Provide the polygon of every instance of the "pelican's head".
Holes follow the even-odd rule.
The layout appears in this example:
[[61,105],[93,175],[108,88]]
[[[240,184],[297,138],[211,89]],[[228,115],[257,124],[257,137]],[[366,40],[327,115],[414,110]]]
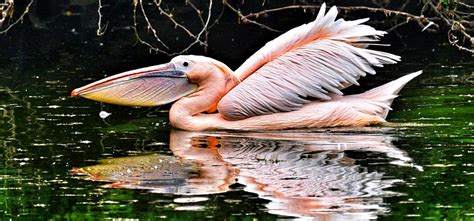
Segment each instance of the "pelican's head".
[[220,91],[226,87],[226,82],[230,79],[235,80],[232,71],[224,64],[214,59],[202,56],[186,55],[182,55],[174,58],[168,63],[129,71],[115,75],[106,78],[76,89],[72,91],[71,96],[79,96],[94,100],[113,104],[131,106],[157,106],[173,102],[185,96],[191,96],[199,91],[208,88],[214,88],[213,90]]

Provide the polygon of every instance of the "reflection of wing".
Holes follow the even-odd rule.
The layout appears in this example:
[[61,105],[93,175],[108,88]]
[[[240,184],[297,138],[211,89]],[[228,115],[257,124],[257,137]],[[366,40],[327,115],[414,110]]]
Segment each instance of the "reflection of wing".
[[[384,196],[391,195],[386,189],[399,180],[385,179],[383,173],[375,172],[367,172],[366,168],[355,164],[355,160],[349,157],[345,150],[373,152],[395,157],[397,161],[409,162],[411,159],[402,151],[393,146],[392,142],[394,138],[382,133],[369,133],[364,135],[342,132],[331,133],[297,132],[255,133],[230,133],[220,132],[212,133],[173,131],[172,140],[182,141],[177,146],[177,151],[172,147],[174,153],[185,158],[194,159],[198,158],[202,161],[210,158],[196,153],[201,148],[189,144],[189,140],[200,140],[202,144],[214,140],[214,146],[220,146],[218,154],[214,156],[231,165],[238,171],[237,182],[245,185],[247,191],[255,193],[260,197],[271,201],[267,206],[270,212],[282,215],[299,216],[327,216],[332,218],[355,219],[374,219],[376,214],[385,212],[386,208],[382,206]],[[349,211],[354,215],[337,215]],[[384,157],[379,158],[384,161]]]
[[[382,128],[373,128],[368,127],[364,128],[357,128],[353,131],[349,128],[332,128],[330,134],[322,133],[324,131],[289,131],[245,133],[245,134],[217,132],[213,133],[207,133],[211,136],[218,136],[228,138],[224,140],[231,142],[243,137],[248,138],[247,143],[229,144],[230,146],[243,145],[255,148],[255,146],[273,148],[271,145],[276,142],[280,143],[280,148],[285,142],[289,149],[281,149],[279,156],[283,156],[290,152],[290,149],[294,150],[297,148],[303,148],[299,151],[349,151],[353,150],[358,151],[362,151],[375,152],[384,154],[392,160],[391,163],[404,166],[414,166],[410,164],[411,158],[409,158],[405,152],[395,147],[392,143],[396,138],[383,133],[391,133]],[[267,160],[279,160],[277,159],[264,159]],[[261,150],[261,152],[265,152],[269,150]],[[247,151],[242,146],[242,150]],[[198,134],[206,134],[202,132]],[[359,133],[364,132],[364,134]]]
[[219,111],[226,119],[233,120],[272,113],[298,110],[312,98],[327,100],[331,99],[329,93],[342,94],[340,90],[353,84],[358,84],[357,80],[368,73],[375,74],[374,69],[370,66],[380,66],[397,62],[399,57],[388,53],[362,48],[368,45],[386,32],[376,30],[370,26],[362,25],[367,19],[353,21],[335,20],[338,11],[334,6],[325,15],[325,5],[323,4],[315,21],[295,28],[268,43],[245,62],[235,73],[243,81],[227,94],[220,102],[218,107]]
[[388,210],[378,204],[383,203],[382,196],[390,195],[386,189],[398,180],[384,178],[384,174],[377,172],[367,172],[365,168],[355,164],[354,160],[350,158],[343,152],[326,151],[316,152],[308,152],[295,150],[288,152],[282,152],[284,156],[279,156],[279,151],[266,153],[267,157],[278,156],[280,160],[276,161],[264,161],[257,158],[252,164],[245,158],[249,155],[231,156],[227,159],[234,164],[248,164],[253,165],[240,170],[238,181],[246,186],[245,190],[256,193],[260,197],[271,201],[268,207],[272,213],[295,216],[319,216],[324,213],[338,213],[352,211],[357,211],[361,217],[357,218],[373,219],[375,214]]

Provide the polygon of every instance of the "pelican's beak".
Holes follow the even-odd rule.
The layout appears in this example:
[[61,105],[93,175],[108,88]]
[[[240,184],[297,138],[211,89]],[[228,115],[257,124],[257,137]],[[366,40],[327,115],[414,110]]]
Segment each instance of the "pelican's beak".
[[92,100],[119,105],[132,106],[156,106],[170,103],[180,98],[190,94],[197,90],[197,85],[190,83],[184,72],[176,70],[175,66],[171,63],[159,65],[134,70],[111,76],[76,89],[71,92],[71,96],[81,96]]

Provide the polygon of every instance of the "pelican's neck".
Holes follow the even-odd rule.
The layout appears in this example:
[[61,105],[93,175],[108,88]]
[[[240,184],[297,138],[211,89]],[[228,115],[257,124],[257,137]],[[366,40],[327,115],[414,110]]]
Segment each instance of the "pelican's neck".
[[210,126],[208,122],[197,120],[193,117],[205,112],[210,113],[216,112],[218,103],[224,95],[225,95],[234,87],[238,84],[238,80],[234,76],[231,70],[223,64],[219,62],[218,64],[209,69],[207,73],[202,74],[196,81],[199,86],[197,92],[182,98],[173,104],[170,110],[170,123],[175,127],[187,130],[201,130]]

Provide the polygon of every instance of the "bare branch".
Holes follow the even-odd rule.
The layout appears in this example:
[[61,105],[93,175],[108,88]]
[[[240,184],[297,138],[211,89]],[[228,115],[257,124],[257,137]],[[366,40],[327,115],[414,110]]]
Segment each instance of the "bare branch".
[[[207,45],[207,44],[203,42],[196,36],[187,28],[181,24],[176,21],[171,13],[166,12],[161,6],[161,4],[162,0],[156,1],[158,0],[154,0],[154,2],[160,13],[161,14],[163,14],[168,17],[168,18],[175,26],[180,28],[184,31],[191,37],[196,40],[201,44],[203,45]],[[193,8],[197,11],[198,15],[199,18],[200,16],[200,20],[203,21],[200,12],[195,6],[191,4]],[[212,1],[210,4],[212,5]]]
[[464,3],[460,1],[459,1],[456,3],[466,8],[470,9],[474,9],[474,6],[472,5],[470,5],[466,3]]
[[[175,52],[170,52],[168,47],[162,40],[159,36],[157,29],[153,26],[145,9],[144,5],[143,0],[134,0],[133,21],[133,29],[138,42],[147,46],[152,51],[165,54],[169,56],[173,56],[179,54],[185,53],[192,47],[197,44],[202,45],[206,50],[207,46],[207,36],[212,15],[213,0],[209,0],[206,19],[203,18],[203,12],[196,7],[192,2],[187,2],[190,6],[196,13],[202,25],[202,27],[198,33],[194,33],[187,27],[177,21],[172,13],[162,7],[162,0],[153,0],[154,5],[158,10],[159,14],[164,16],[178,28],[185,32],[193,41],[184,48],[179,51]],[[153,44],[142,39],[138,31],[137,11],[136,8],[140,6],[140,11],[142,16],[145,21],[148,30],[151,31],[154,38],[160,45],[160,47],[154,46]]]
[[261,23],[260,23],[248,18],[247,16],[242,14],[242,13],[227,2],[227,0],[223,0],[223,4],[227,6],[230,9],[236,13],[239,17],[239,19],[245,23],[251,23],[256,25],[264,29],[274,32],[281,32],[281,31],[274,29]]
[[101,12],[101,9],[106,6],[104,5],[102,5],[102,0],[98,0],[98,4],[99,4],[97,12],[98,14],[98,21],[96,33],[97,36],[101,36],[104,35],[108,25],[108,21],[103,27],[102,24],[102,20],[103,16]]
[[14,1],[12,0],[6,0],[4,3],[0,4],[0,26],[4,24],[3,23],[9,19],[13,13],[14,9]]
[[[134,31],[134,33],[138,43],[146,45],[151,50],[157,52],[163,53],[164,54],[168,54],[166,51],[162,50],[157,47],[155,47],[146,41],[144,41],[140,36],[137,27],[137,9],[138,1],[136,0],[134,0],[133,9],[133,24],[132,28]],[[156,36],[155,38],[165,46],[167,50],[169,48]],[[149,24],[149,21],[146,23]]]
[[139,0],[139,4],[143,17],[145,20],[147,25],[147,29],[151,31],[152,31],[153,35],[157,41],[158,42],[164,47],[167,49],[169,49],[167,45],[158,37],[156,29],[152,26],[151,22],[150,22],[146,12],[143,6],[143,4],[142,0]]
[[[209,2],[208,15],[205,23],[201,30],[196,37],[195,41],[193,42],[185,48],[179,52],[173,53],[172,55],[182,54],[183,53],[188,51],[191,47],[200,42],[200,39],[203,33],[206,32],[207,29],[211,19],[212,10],[213,0],[209,0]],[[205,44],[206,46],[208,45],[206,44]]]
[[[247,23],[251,23],[257,25],[262,28],[266,29],[270,31],[279,32],[279,31],[270,27],[253,20],[253,18],[257,18],[264,15],[275,12],[298,9],[305,10],[311,9],[312,10],[319,10],[320,6],[314,5],[291,5],[277,8],[267,9],[257,12],[250,13],[245,15],[228,3],[227,0],[223,0],[223,3],[238,15],[241,20]],[[422,28],[430,24],[430,20],[423,16],[418,16],[405,12],[394,10],[387,9],[383,8],[377,8],[362,6],[356,6],[346,7],[342,6],[337,8],[345,11],[358,11],[363,10],[371,12],[382,13],[387,17],[392,16],[399,16],[407,18],[407,21],[403,22],[402,24],[398,25],[394,28],[387,30],[390,31],[404,24],[408,23],[408,21],[417,21]],[[433,27],[437,27],[436,23]]]
[[[34,0],[30,0],[30,1],[28,4],[25,8],[23,12],[18,19],[16,19],[13,23],[9,24],[6,28],[0,31],[0,34],[3,34],[7,32],[13,27],[21,21],[23,21],[24,16],[28,13],[30,8],[33,3]],[[11,6],[12,7],[8,10],[12,10],[11,13],[12,15],[13,13],[14,0],[7,0],[7,5]],[[3,10],[2,12],[2,20],[0,21],[0,25],[4,22],[6,18],[11,16],[13,16],[8,14],[8,13],[3,16]]]
[[[457,1],[452,5],[448,6],[441,4],[436,0],[425,0],[420,10],[420,15],[417,15],[403,11],[409,3],[405,2],[398,10],[394,9],[387,9],[383,3],[380,7],[358,6],[341,6],[337,8],[344,14],[360,11],[375,14],[381,14],[385,16],[395,18],[390,21],[391,27],[385,31],[390,32],[409,23],[414,22],[421,27],[420,31],[436,32],[443,31],[448,34],[448,41],[454,46],[461,50],[470,52],[473,50],[464,45],[471,41],[471,48],[474,43],[474,41],[470,34],[474,30],[474,26],[473,22],[469,20],[474,16],[472,12],[473,6]],[[177,28],[185,32],[194,41],[178,52],[171,53],[165,43],[161,40],[157,29],[151,23],[142,0],[134,0],[134,23],[133,28],[138,42],[148,46],[152,51],[164,53],[170,56],[186,52],[193,46],[198,44],[207,49],[207,38],[210,28],[217,23],[224,10],[221,10],[221,14],[210,24],[212,13],[212,0],[209,0],[209,4],[207,19],[204,19],[203,12],[190,0],[186,0],[186,4],[190,6],[195,12],[202,26],[201,30],[197,33],[174,17],[173,13],[164,7],[164,0],[153,0],[155,6],[160,14],[166,17]],[[265,30],[276,32],[280,31],[265,24],[258,21],[258,19],[272,13],[281,12],[287,10],[300,10],[304,11],[309,10],[316,11],[320,9],[319,5],[292,4],[281,7],[271,8],[245,14],[236,6],[232,4],[227,0],[222,0],[222,7],[227,8],[237,15],[239,22],[247,23],[255,25]],[[159,47],[142,39],[139,34],[137,28],[137,7],[140,7],[140,11],[149,31],[151,31],[154,38],[159,44]],[[269,4],[264,0],[262,2],[262,8]],[[462,36],[462,39],[457,39],[456,36]]]
[[[473,50],[461,45],[459,41],[454,34],[455,32],[459,33],[473,45],[474,45],[474,40],[468,32],[473,30],[465,27],[465,26],[472,27],[474,26],[472,21],[466,21],[465,19],[474,16],[472,12],[473,6],[457,1],[455,2],[470,12],[452,10],[444,9],[442,5],[435,6],[432,1],[426,1],[422,8],[419,16],[407,12],[401,11],[406,7],[406,3],[398,10],[387,9],[382,7],[378,8],[363,6],[337,7],[342,11],[348,12],[353,11],[366,11],[374,13],[382,13],[387,17],[398,17],[405,18],[405,20],[395,24],[386,31],[389,32],[412,21],[416,22],[419,26],[423,28],[422,31],[428,30],[432,32],[440,29],[443,25],[444,30],[448,31],[448,39],[451,44],[461,50],[472,53]],[[256,21],[259,17],[273,13],[288,10],[317,10],[321,7],[318,5],[302,5],[295,4],[276,8],[266,9],[256,12],[252,12],[245,15],[239,10],[227,2],[227,0],[223,0],[223,4],[236,13],[240,20],[244,22],[253,24],[267,30],[276,32],[279,31],[257,21]],[[424,14],[428,11],[434,12],[434,17],[425,17]],[[445,30],[447,26],[449,29]]]
[[465,27],[464,29],[463,25],[458,22],[453,22],[453,23],[450,30],[448,32],[448,39],[450,44],[455,47],[459,50],[467,52],[474,54],[474,50],[472,49],[470,49],[459,44],[459,40],[457,36],[454,33],[454,32],[461,33],[464,39],[468,39],[471,45],[474,43],[474,38],[472,38],[469,34],[465,32]]

